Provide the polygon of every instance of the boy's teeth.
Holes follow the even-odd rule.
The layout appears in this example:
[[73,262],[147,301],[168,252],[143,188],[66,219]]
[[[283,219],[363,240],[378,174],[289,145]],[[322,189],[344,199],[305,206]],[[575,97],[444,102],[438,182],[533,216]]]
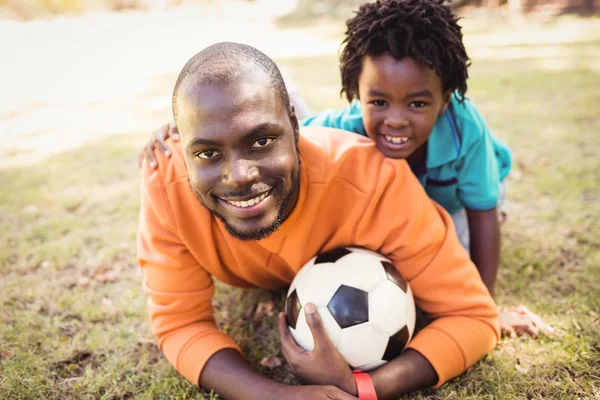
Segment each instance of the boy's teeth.
[[229,201],[227,202],[237,207],[245,208],[257,204],[263,200],[267,197],[267,193],[265,193],[261,195],[249,200],[245,201]]
[[394,137],[396,136],[385,135],[386,142],[387,141],[396,144],[401,144],[406,142],[407,140],[408,142],[408,137]]

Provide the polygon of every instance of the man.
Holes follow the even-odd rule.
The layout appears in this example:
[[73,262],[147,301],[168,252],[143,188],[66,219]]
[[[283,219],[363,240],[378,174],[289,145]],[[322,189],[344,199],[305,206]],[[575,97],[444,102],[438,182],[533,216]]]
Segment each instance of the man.
[[438,385],[460,374],[494,347],[498,339],[497,310],[469,257],[458,241],[448,214],[430,201],[404,161],[384,158],[369,140],[341,131],[323,128],[307,128],[301,132],[278,68],[267,56],[252,47],[233,43],[219,43],[203,50],[188,61],[179,76],[173,94],[173,114],[182,140],[173,144],[174,154],[161,162],[157,171],[144,165],[138,251],[138,261],[143,270],[153,331],[165,356],[185,378],[228,399],[352,399],[359,391],[349,368],[325,336],[316,311],[307,316],[315,339],[315,352],[302,352],[291,340],[281,316],[279,324],[284,355],[296,375],[309,386],[288,386],[271,381],[249,368],[232,338],[217,330],[212,316],[213,276],[231,285],[275,289],[289,284],[302,265],[318,253],[347,245],[361,246],[388,256],[410,283],[417,305],[435,319],[415,337],[400,356],[370,374],[378,398],[385,399],[426,387]]

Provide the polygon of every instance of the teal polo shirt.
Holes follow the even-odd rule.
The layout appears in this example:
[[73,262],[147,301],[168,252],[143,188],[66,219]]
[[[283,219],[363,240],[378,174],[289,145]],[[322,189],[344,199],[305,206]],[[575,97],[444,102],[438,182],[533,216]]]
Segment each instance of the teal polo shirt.
[[[412,169],[429,196],[452,214],[464,208],[481,211],[488,210],[496,206],[499,198],[500,182],[504,180],[510,171],[512,162],[510,149],[500,140],[492,135],[474,104],[467,99],[461,104],[457,95],[453,94],[447,111],[439,117],[427,141],[426,158],[423,165],[412,166]],[[367,136],[362,120],[360,104],[357,99],[342,110],[329,109],[300,122],[301,126],[323,126],[341,129]]]

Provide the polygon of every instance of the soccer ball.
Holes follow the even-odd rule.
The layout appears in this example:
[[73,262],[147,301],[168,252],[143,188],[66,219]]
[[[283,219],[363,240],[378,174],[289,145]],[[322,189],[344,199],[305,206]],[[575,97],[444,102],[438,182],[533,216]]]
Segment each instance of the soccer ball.
[[335,249],[312,258],[299,272],[290,286],[285,303],[285,313],[289,328],[298,345],[308,352],[314,348],[314,340],[306,320],[303,308],[306,303],[311,302],[316,306],[328,336],[352,368],[367,371],[377,368],[398,356],[412,337],[415,327],[415,306],[411,290],[406,281],[390,261],[381,255],[365,249],[348,247]]

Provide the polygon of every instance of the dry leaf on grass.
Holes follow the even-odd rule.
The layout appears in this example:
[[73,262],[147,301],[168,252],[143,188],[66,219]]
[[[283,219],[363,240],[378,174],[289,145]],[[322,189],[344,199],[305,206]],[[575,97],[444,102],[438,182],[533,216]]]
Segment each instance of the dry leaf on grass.
[[252,323],[257,323],[261,321],[266,316],[272,317],[274,314],[274,306],[273,301],[270,300],[265,302],[260,302],[257,307],[252,320],[254,322]]
[[143,338],[139,338],[138,341],[138,345],[142,346],[147,345],[153,346],[157,346],[157,341],[154,339]]
[[529,368],[521,366],[522,365],[516,364],[515,365],[515,369],[522,374],[526,374],[529,370]]
[[273,369],[281,366],[282,365],[282,361],[277,357],[273,356],[269,356],[263,358],[260,363],[263,366],[269,369]]
[[77,285],[82,289],[86,289],[88,288],[90,283],[90,279],[86,277],[81,277],[79,280]]
[[112,271],[108,271],[93,277],[95,278],[94,279],[100,283],[110,283],[118,281],[116,273]]

